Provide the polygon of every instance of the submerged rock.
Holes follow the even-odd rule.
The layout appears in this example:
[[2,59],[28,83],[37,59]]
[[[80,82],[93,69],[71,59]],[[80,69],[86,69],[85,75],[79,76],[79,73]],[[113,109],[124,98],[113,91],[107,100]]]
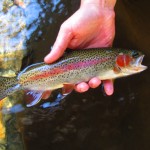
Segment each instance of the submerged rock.
[[[29,50],[28,46],[27,48],[27,43],[31,36],[34,31],[38,28],[39,24],[39,15],[41,11],[42,10],[40,5],[37,0],[28,1],[26,0],[1,0],[0,3],[0,76],[5,76],[9,77],[14,76],[20,71],[22,65],[22,61],[24,57],[28,54]],[[6,98],[0,101],[0,149],[3,150],[7,149],[7,150],[11,149],[12,150],[20,150],[24,149],[23,141],[17,120],[17,115],[14,113],[3,113],[2,109],[3,110],[12,110],[11,107],[14,108],[14,107],[22,104],[22,93],[18,92],[19,93],[16,93],[12,96]]]

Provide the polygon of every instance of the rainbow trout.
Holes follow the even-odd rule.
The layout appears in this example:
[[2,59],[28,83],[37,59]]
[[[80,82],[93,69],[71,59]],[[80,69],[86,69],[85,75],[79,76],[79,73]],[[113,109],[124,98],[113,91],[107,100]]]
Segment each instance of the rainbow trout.
[[61,58],[59,60],[52,64],[39,63],[29,66],[22,71],[15,77],[0,77],[0,100],[10,95],[19,90],[28,90],[27,94],[30,98],[32,102],[28,106],[34,105],[42,98],[42,94],[46,91],[52,91],[59,88],[63,88],[63,94],[69,93],[73,89],[73,85],[77,84],[81,82],[86,82],[93,77],[98,77],[102,80],[113,79],[130,75],[138,73],[146,69],[147,67],[141,64],[144,56],[141,52],[133,50],[116,49],[108,48],[93,48],[85,50],[80,50],[72,51],[67,53]]

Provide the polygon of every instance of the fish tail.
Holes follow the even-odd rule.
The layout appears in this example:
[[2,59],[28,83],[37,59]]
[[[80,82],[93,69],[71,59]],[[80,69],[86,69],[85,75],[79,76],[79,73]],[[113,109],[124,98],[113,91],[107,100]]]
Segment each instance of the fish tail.
[[0,77],[0,100],[1,100],[6,97],[12,94],[17,91],[18,91],[20,86],[19,85],[16,77]]

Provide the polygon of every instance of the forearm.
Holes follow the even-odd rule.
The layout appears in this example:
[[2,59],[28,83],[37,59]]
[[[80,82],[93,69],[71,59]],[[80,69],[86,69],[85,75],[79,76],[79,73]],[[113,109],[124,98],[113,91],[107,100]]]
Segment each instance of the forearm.
[[117,0],[81,0],[81,5],[91,4],[95,4],[101,6],[99,7],[104,7],[108,8],[113,9],[115,5]]

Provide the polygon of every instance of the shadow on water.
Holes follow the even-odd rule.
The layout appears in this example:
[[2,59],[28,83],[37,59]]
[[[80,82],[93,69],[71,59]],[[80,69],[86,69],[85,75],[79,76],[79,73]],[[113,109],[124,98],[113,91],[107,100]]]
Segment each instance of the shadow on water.
[[[92,89],[85,93],[81,94],[74,92],[71,94],[64,100],[54,107],[49,107],[44,109],[40,107],[40,105],[30,108],[25,109],[19,120],[27,150],[34,150],[32,149],[41,150],[59,150],[85,150],[133,150],[149,150],[150,146],[149,142],[150,136],[150,121],[149,117],[150,111],[150,104],[149,100],[150,94],[150,90],[149,69],[142,73],[125,78],[119,79],[115,81],[115,91],[114,95],[109,97],[104,95],[101,89],[102,88]],[[144,64],[150,67],[150,54],[149,50],[150,46],[149,42],[150,38],[149,28],[150,24],[149,18],[148,7],[150,3],[142,0],[124,0],[117,2],[116,11],[116,37],[114,43],[115,47],[133,48],[142,50],[145,54]],[[36,62],[43,61],[43,57],[48,53],[50,48],[54,42],[62,22],[72,14],[79,7],[79,1],[69,0],[44,0],[38,1],[41,10],[38,19],[39,20],[37,28],[27,42],[27,46],[32,50],[32,62]],[[32,25],[36,24],[37,20],[32,24]]]

